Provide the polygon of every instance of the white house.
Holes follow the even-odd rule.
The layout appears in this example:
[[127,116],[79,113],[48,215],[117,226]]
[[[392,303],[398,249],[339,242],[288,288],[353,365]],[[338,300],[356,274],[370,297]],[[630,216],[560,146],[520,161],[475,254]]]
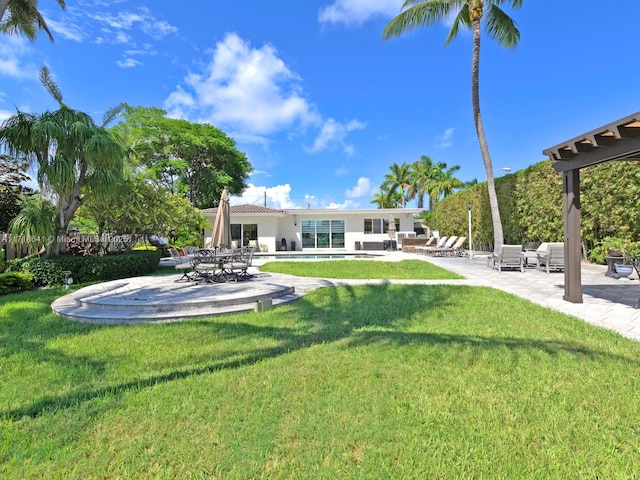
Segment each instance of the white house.
[[[248,245],[252,240],[264,251],[281,251],[286,243],[286,250],[357,250],[365,247],[382,249],[384,242],[390,240],[389,231],[390,220],[393,216],[396,232],[414,232],[414,216],[421,214],[423,209],[378,209],[356,210],[322,209],[275,209],[256,205],[245,204],[230,207],[232,239],[237,245]],[[206,247],[209,243],[212,233],[212,227],[218,208],[209,208],[202,210],[209,224],[204,233]]]

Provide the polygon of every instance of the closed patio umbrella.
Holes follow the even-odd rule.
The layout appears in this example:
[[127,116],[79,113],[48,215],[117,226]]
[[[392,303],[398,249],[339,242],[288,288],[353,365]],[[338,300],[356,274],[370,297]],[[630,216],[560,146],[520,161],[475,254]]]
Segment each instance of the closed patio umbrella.
[[211,248],[216,247],[223,248],[227,248],[231,247],[230,209],[229,204],[228,191],[225,186],[221,196],[213,226],[212,236],[208,246]]
[[396,240],[396,227],[395,220],[393,214],[390,215],[388,233],[390,240],[390,242],[389,249],[394,250],[396,249],[396,245],[394,245],[394,244]]

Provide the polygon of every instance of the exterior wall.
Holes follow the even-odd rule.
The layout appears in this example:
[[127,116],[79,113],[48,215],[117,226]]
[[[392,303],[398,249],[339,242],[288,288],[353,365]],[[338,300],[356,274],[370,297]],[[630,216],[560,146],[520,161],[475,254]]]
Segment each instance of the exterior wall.
[[[287,245],[287,250],[291,250],[292,241],[296,243],[296,250],[302,250],[302,237],[301,226],[303,220],[343,220],[345,224],[345,247],[336,250],[356,250],[356,242],[383,242],[390,239],[388,233],[374,234],[364,234],[364,219],[389,219],[392,214],[400,223],[399,232],[414,232],[414,214],[418,214],[422,210],[414,209],[336,210],[326,210],[296,209],[277,214],[231,214],[231,223],[252,224],[258,224],[258,245],[267,245],[267,250],[271,252],[280,250],[281,238],[285,238]],[[204,214],[210,224],[205,231],[205,246],[211,237],[214,214]]]

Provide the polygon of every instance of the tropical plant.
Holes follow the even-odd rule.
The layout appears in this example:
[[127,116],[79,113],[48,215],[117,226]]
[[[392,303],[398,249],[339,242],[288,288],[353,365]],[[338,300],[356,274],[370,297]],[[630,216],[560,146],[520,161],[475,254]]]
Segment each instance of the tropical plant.
[[370,203],[377,204],[378,208],[399,208],[401,201],[401,194],[397,190],[393,190],[381,189],[380,191],[374,194],[373,198]]
[[56,225],[56,237],[51,253],[58,254],[70,222],[78,208],[89,195],[106,196],[113,185],[121,181],[125,154],[123,147],[109,132],[105,127],[119,112],[121,107],[109,110],[105,115],[103,124],[98,126],[88,114],[70,108],[63,103],[61,92],[53,80],[47,68],[42,67],[39,80],[60,106],[58,110],[41,114],[18,112],[4,121],[0,129],[0,141],[11,155],[23,155],[38,168],[38,181],[42,189],[52,194],[55,198],[58,210]]
[[383,39],[393,38],[420,27],[429,27],[443,23],[452,18],[453,22],[445,42],[447,46],[458,34],[461,28],[471,29],[473,34],[471,75],[472,103],[475,127],[487,176],[487,184],[494,234],[494,245],[497,249],[503,243],[503,231],[494,180],[493,167],[480,111],[479,76],[481,33],[481,21],[485,18],[485,29],[488,35],[502,46],[508,48],[515,47],[519,41],[520,35],[514,21],[498,6],[504,3],[510,3],[513,9],[521,8],[524,0],[405,0],[401,13],[389,22],[383,32]]
[[405,163],[398,165],[397,163],[393,163],[390,167],[391,172],[385,175],[383,184],[381,186],[381,190],[387,192],[398,192],[400,195],[400,204],[401,208],[404,208],[409,195],[409,188],[411,184],[411,170],[409,165]]
[[27,200],[25,205],[9,224],[9,231],[14,248],[20,251],[26,245],[27,253],[32,254],[37,253],[50,248],[54,240],[56,209],[52,203],[39,195],[35,195]]
[[[38,31],[44,30],[47,34],[52,42],[54,39],[43,16],[38,9],[38,0],[0,0],[0,31],[4,33],[13,34],[22,34],[32,41],[36,38]],[[65,0],[56,0],[62,9],[66,9]],[[4,17],[8,12],[8,17]]]
[[[410,165],[410,170],[411,184],[409,188],[409,196],[412,198],[417,198],[417,208],[424,208],[424,197],[428,192],[430,184],[434,181],[435,167],[431,158],[423,154],[419,160]],[[431,200],[429,203],[429,211],[431,212],[433,208]]]

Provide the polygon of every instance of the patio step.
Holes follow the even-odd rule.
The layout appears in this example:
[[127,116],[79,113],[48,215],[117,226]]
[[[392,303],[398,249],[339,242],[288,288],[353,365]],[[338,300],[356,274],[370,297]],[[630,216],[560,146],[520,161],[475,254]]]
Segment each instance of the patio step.
[[126,324],[148,322],[165,322],[251,310],[255,308],[256,302],[270,300],[275,305],[298,298],[293,286],[269,280],[268,276],[261,275],[259,279],[225,283],[197,284],[190,282],[174,283],[175,275],[156,277],[139,277],[102,283],[86,287],[58,299],[52,303],[52,310],[65,318],[84,323],[107,324]]

